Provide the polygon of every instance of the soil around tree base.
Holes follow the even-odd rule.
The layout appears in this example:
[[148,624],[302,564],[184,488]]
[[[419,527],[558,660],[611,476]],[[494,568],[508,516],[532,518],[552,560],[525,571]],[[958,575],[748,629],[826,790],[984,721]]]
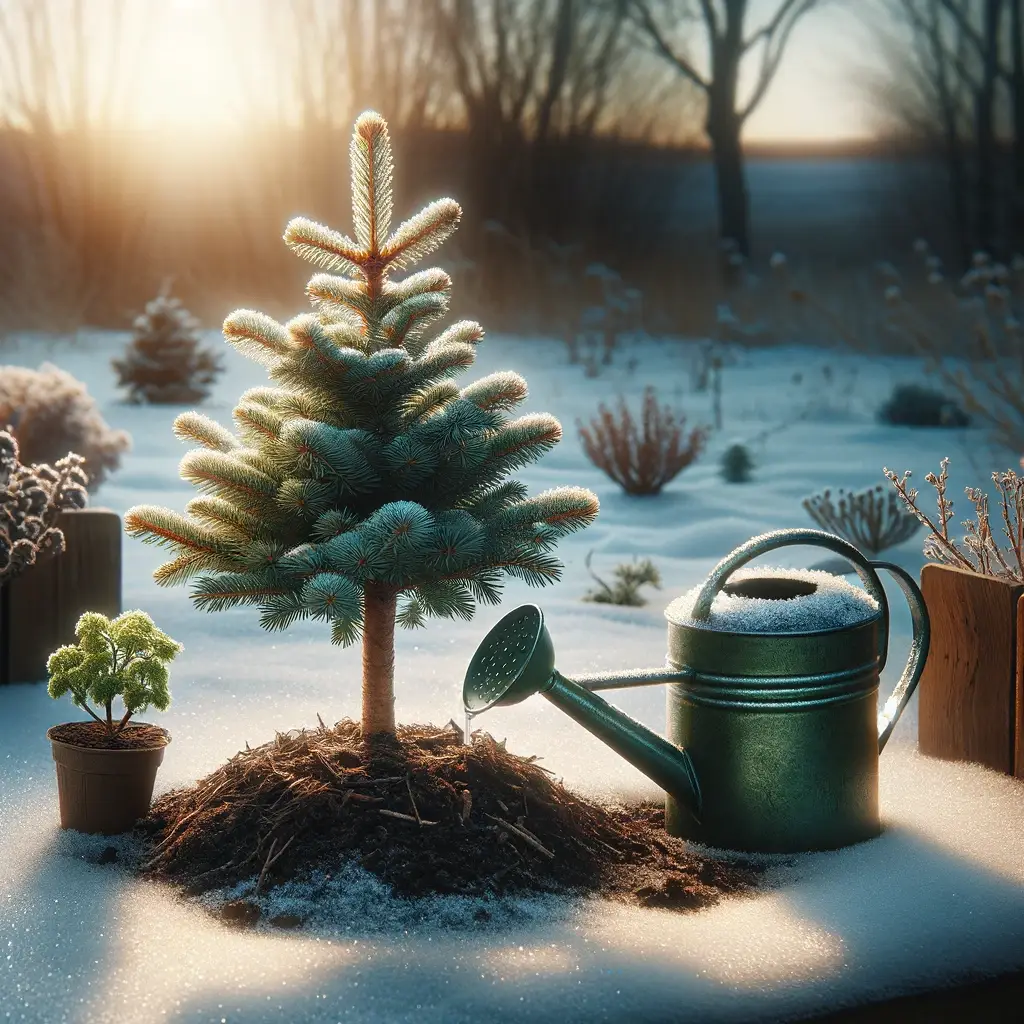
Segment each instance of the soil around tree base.
[[[363,737],[356,722],[344,720],[334,726],[277,735],[272,742],[240,752],[196,785],[162,795],[135,830],[144,848],[137,870],[144,876],[178,884],[190,895],[199,895],[259,876],[257,895],[287,881],[303,881],[355,861],[404,897],[444,894],[495,896],[582,891],[633,904],[685,910],[709,906],[725,895],[753,890],[763,869],[756,861],[720,861],[696,855],[686,843],[664,832],[664,811],[660,805],[608,806],[584,800],[563,785],[534,758],[516,756],[486,733],[476,732],[468,746],[457,729],[415,725],[399,727],[397,737]],[[241,907],[236,915],[242,924],[253,910]]]

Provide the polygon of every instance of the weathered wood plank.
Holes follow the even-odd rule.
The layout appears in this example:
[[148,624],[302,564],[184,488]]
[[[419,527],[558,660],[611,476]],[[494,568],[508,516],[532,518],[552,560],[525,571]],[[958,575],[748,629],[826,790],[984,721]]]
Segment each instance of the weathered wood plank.
[[922,588],[932,625],[931,650],[918,688],[919,746],[921,753],[946,759],[971,761],[1013,775],[1020,707],[1017,703],[1018,649],[1018,606],[1024,586],[945,565],[929,564],[922,569]]
[[1015,693],[1014,724],[1014,776],[1024,779],[1024,596],[1017,603],[1017,663]]
[[87,509],[61,513],[59,524],[65,536],[66,549],[63,554],[43,561],[9,583],[4,604],[7,620],[1,633],[6,641],[0,655],[4,665],[0,680],[14,682],[42,681],[46,678],[46,660],[55,647],[75,641],[74,626],[82,613],[91,610],[114,616],[121,612],[121,522],[117,513],[104,509]]

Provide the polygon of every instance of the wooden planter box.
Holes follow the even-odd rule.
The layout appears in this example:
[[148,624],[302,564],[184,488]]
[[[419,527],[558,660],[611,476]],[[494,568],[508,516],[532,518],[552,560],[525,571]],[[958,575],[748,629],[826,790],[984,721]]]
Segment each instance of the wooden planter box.
[[75,641],[75,624],[84,611],[96,611],[114,617],[121,612],[121,521],[116,513],[102,508],[62,512],[58,523],[65,535],[66,547],[64,553],[41,562],[0,588],[0,683],[36,682],[46,680],[46,660],[55,648]]
[[931,621],[931,648],[918,689],[919,745],[920,753],[945,759],[970,761],[1024,779],[1024,604],[1024,586],[949,566],[929,563],[922,570],[921,587]]

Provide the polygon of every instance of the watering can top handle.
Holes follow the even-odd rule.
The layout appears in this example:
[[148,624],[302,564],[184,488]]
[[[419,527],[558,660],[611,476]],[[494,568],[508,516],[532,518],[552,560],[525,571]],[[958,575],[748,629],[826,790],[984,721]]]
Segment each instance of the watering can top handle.
[[837,536],[823,531],[799,528],[773,531],[753,537],[721,560],[711,571],[696,600],[691,615],[695,621],[706,621],[710,616],[712,603],[733,572],[765,553],[787,546],[808,545],[824,547],[842,556],[852,564],[869,595],[878,603],[881,614],[881,620],[878,636],[879,670],[884,666],[887,654],[889,613],[887,598],[881,582],[870,561],[853,545]]

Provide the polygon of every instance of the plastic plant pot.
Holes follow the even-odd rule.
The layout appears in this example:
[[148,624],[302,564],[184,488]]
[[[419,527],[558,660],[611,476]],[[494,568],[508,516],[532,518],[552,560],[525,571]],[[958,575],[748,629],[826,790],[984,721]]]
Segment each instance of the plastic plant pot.
[[116,835],[129,831],[150,809],[157,771],[163,760],[165,748],[171,737],[163,728],[134,722],[123,731],[128,738],[142,728],[153,734],[152,741],[145,745],[110,748],[80,745],[60,738],[61,731],[94,724],[78,722],[54,726],[47,733],[56,767],[61,827],[91,834]]

